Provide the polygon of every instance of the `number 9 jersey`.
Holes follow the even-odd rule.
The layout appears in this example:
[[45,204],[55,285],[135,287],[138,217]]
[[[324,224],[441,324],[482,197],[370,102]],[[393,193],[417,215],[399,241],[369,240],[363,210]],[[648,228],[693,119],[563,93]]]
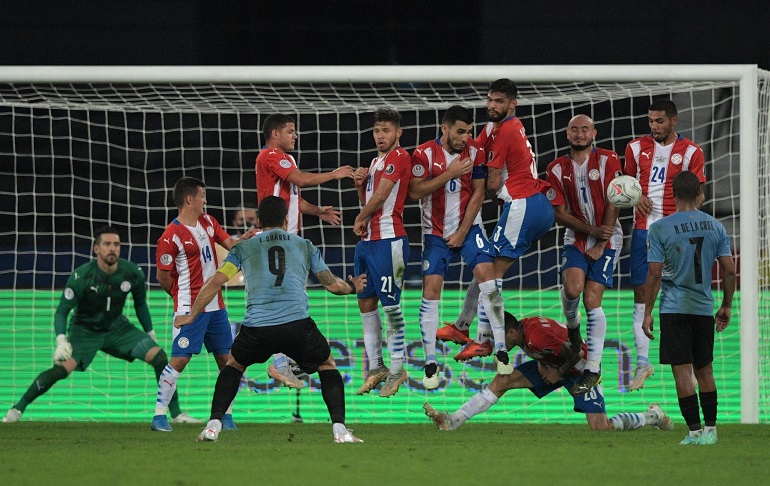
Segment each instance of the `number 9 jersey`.
[[306,284],[309,273],[317,274],[328,269],[318,249],[308,240],[279,228],[272,228],[234,246],[225,260],[224,265],[232,264],[243,271],[248,291],[247,311],[241,325],[249,327],[273,326],[295,321],[309,317],[309,308]]
[[[203,214],[198,219],[195,227],[186,226],[176,219],[169,224],[157,243],[156,260],[157,269],[170,271],[173,282],[171,291],[174,301],[174,313],[187,313],[204,283],[215,274],[219,266],[214,243],[222,243],[230,238],[215,218],[207,214]],[[215,298],[203,311],[208,312],[224,309],[224,302],[220,291],[216,300]]]

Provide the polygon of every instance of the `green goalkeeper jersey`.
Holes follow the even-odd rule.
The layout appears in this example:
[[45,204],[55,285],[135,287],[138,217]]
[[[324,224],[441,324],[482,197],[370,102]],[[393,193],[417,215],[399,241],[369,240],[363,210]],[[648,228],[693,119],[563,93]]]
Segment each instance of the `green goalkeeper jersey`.
[[75,311],[70,321],[71,325],[82,326],[95,331],[107,331],[122,313],[128,293],[132,294],[137,316],[145,331],[149,331],[153,328],[146,302],[146,285],[143,271],[134,263],[119,257],[116,270],[109,275],[100,269],[96,259],[77,268],[68,280],[55,315],[54,323],[57,335],[66,333],[66,317],[74,307]]

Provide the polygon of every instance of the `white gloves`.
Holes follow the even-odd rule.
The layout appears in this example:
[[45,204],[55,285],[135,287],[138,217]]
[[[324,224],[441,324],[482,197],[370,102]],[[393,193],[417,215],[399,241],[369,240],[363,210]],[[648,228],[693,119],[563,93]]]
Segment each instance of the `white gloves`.
[[57,345],[55,349],[53,358],[55,363],[60,363],[66,361],[72,357],[72,347],[67,338],[64,334],[59,334],[56,338]]
[[147,334],[151,339],[157,343],[157,341],[156,334],[154,330],[151,330],[147,332]]

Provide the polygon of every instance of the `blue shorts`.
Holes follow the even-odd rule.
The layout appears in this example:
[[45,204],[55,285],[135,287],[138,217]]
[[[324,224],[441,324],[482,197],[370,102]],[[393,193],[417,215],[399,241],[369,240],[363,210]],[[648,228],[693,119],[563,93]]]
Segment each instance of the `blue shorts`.
[[224,308],[216,311],[200,313],[192,323],[179,329],[173,328],[172,357],[190,357],[194,354],[199,354],[204,344],[209,353],[217,355],[225,355],[229,354],[233,339],[231,327],[227,312]]
[[468,233],[460,249],[450,249],[443,238],[433,235],[425,235],[423,239],[422,268],[422,275],[438,275],[445,277],[449,264],[459,254],[472,272],[478,263],[492,263],[494,259],[494,249],[487,239],[479,225],[474,225]]
[[602,257],[598,260],[594,262],[589,262],[583,253],[573,245],[565,245],[563,250],[562,257],[561,271],[571,268],[578,268],[582,270],[587,279],[601,284],[610,289],[613,283],[613,274],[617,261],[619,251],[607,248],[605,248]]
[[632,233],[630,253],[630,281],[633,286],[637,286],[645,284],[648,270],[647,255],[647,240],[648,230],[633,229]]
[[376,294],[383,306],[399,305],[400,301],[406,264],[409,258],[409,249],[408,238],[404,237],[394,238],[372,241],[359,241],[356,245],[354,260],[354,275],[367,274],[367,287],[356,296],[361,299],[371,297]]
[[[547,395],[562,386],[568,391],[575,384],[581,375],[570,375],[564,378],[561,382],[554,384],[549,384],[544,381],[538,370],[538,362],[530,359],[515,368],[524,375],[533,385],[530,389],[535,396],[539,399]],[[587,392],[581,395],[573,396],[574,405],[573,410],[580,413],[606,413],[605,406],[605,402],[601,385],[596,385]]]
[[499,220],[492,233],[491,241],[496,251],[496,256],[505,257],[516,259],[522,256],[532,244],[544,236],[552,227],[554,223],[554,211],[546,196],[540,192],[527,198],[514,200],[505,203]]

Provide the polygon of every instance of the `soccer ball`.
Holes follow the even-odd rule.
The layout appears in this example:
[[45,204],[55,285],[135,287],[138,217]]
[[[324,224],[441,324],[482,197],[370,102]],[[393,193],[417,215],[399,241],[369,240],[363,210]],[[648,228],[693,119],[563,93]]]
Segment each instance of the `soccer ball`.
[[630,208],[634,207],[639,201],[642,195],[642,187],[637,179],[628,175],[621,175],[612,180],[609,185],[606,192],[607,198],[612,204],[621,209]]

